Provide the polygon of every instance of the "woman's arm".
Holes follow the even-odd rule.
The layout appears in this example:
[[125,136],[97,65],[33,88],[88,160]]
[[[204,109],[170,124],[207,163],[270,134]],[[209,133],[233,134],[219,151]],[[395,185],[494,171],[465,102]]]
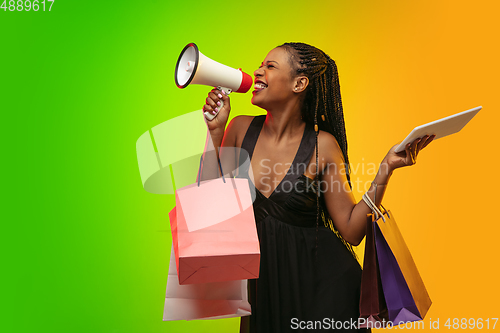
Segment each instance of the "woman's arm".
[[[210,121],[206,120],[208,132],[208,138],[204,152],[202,157],[203,163],[200,176],[201,180],[213,179],[219,177],[220,173],[218,161],[219,157],[219,150],[222,145],[223,140],[232,141],[230,133],[226,134],[226,124],[229,117],[230,109],[230,102],[229,97],[224,92],[214,88],[209,93],[204,106],[203,107],[203,113],[208,112],[215,115],[216,111],[219,112],[215,118]],[[219,111],[220,101],[223,101],[224,105]]]
[[[232,119],[226,129],[226,124],[229,117],[230,109],[230,98],[222,92],[214,88],[208,95],[206,102],[203,108],[203,112],[208,112],[212,113],[219,106],[218,102],[223,101],[224,105],[215,118],[211,121],[207,121],[207,125],[209,133],[208,137],[208,141],[203,154],[203,166],[200,179],[205,180],[220,177],[220,171],[217,158],[220,160],[223,171],[226,176],[233,175],[236,168],[236,160],[239,155],[239,149],[242,139],[242,133],[245,133],[253,117],[247,116],[238,116]],[[224,149],[219,149],[222,147],[228,147]]]
[[[343,156],[342,152],[334,137],[327,133],[321,132],[319,141],[320,145],[319,151],[325,166],[321,165],[323,172],[321,182],[321,192],[324,197],[328,211],[337,229],[345,240],[353,245],[358,245],[365,235],[366,217],[371,211],[367,204],[362,200],[356,203],[354,196],[348,184]],[[388,153],[384,158],[373,182],[378,184],[376,192],[376,200],[375,204],[379,207],[386,190],[387,185],[394,170],[398,168],[415,164],[417,153],[424,148],[433,140],[435,136],[426,136],[421,139],[417,139],[407,146],[404,152],[396,153],[394,152],[398,144],[392,147]],[[372,183],[366,194],[374,201],[375,186]],[[352,182],[353,188],[356,182]]]

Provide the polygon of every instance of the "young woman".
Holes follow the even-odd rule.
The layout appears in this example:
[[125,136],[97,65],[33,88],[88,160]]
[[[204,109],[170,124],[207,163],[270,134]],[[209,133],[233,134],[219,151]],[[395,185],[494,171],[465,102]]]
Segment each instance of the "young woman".
[[[229,97],[216,89],[209,92],[203,112],[220,113],[208,125],[214,146],[241,147],[250,154],[253,176],[250,180],[256,188],[254,209],[261,250],[260,274],[258,279],[249,281],[252,316],[242,318],[241,331],[280,333],[300,330],[317,331],[338,327],[342,322],[342,330],[354,330],[359,314],[359,300],[361,269],[352,251],[352,245],[358,245],[365,235],[366,215],[372,212],[363,200],[357,203],[353,195],[348,164],[347,144],[337,67],[334,61],[321,50],[303,43],[286,43],[270,51],[256,72],[252,103],[268,111],[265,116],[236,116],[225,129],[231,107]],[[395,153],[396,144],[387,153],[367,194],[379,206],[394,169],[415,164],[419,152],[435,138],[426,136],[407,146],[405,152]],[[225,105],[218,111],[221,99]]]

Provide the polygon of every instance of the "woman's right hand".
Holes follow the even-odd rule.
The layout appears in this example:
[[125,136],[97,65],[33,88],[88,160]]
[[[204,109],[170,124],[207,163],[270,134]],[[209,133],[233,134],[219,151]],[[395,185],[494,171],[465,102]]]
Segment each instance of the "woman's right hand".
[[[230,103],[229,96],[222,91],[217,89],[218,88],[213,88],[209,93],[206,99],[206,103],[203,107],[203,113],[208,112],[212,114],[216,113],[215,109],[219,110],[218,114],[214,119],[206,121],[210,131],[219,131],[223,132],[229,117],[230,109]],[[221,101],[223,102],[223,107],[220,109]]]

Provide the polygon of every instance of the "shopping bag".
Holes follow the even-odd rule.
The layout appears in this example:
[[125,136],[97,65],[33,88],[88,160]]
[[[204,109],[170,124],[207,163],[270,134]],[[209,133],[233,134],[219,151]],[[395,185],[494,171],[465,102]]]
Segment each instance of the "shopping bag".
[[371,215],[367,216],[366,236],[365,249],[362,274],[360,296],[360,315],[359,326],[360,328],[375,327],[380,327],[375,322],[387,322],[388,320],[387,306],[386,306],[381,284],[380,275],[377,259],[377,254],[375,245],[374,226]]
[[377,256],[383,291],[389,314],[389,320],[395,325],[406,322],[422,320],[425,316],[432,303],[410,252],[402,236],[396,223],[392,212],[386,210],[381,217],[374,221],[374,228]]
[[176,207],[169,213],[178,275],[180,284],[205,283],[258,278],[260,261],[260,249],[253,210],[251,193],[248,180],[244,178],[223,178],[201,181],[176,190]]
[[248,302],[247,280],[235,280],[231,281],[199,284],[179,285],[176,266],[175,254],[172,246],[170,258],[169,269],[163,316],[163,321],[180,320],[207,319],[214,319],[246,316],[251,314],[251,308]]

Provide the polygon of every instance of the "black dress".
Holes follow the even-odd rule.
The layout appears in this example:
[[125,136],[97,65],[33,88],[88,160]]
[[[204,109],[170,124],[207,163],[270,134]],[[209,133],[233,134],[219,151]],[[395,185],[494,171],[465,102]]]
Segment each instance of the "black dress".
[[[253,313],[248,319],[242,320],[242,326],[249,321],[249,332],[268,333],[274,333],[303,331],[312,332],[322,332],[326,330],[349,331],[356,326],[359,315],[359,308],[361,273],[360,265],[336,234],[320,222],[317,231],[316,224],[316,184],[303,174],[310,160],[315,147],[315,132],[311,126],[306,126],[298,151],[290,168],[285,177],[268,199],[256,189],[256,199],[253,206],[260,244],[261,256],[259,279],[249,280],[249,299]],[[253,120],[243,140],[242,147],[251,157],[266,116],[257,116]],[[244,171],[242,177],[249,177]]]

